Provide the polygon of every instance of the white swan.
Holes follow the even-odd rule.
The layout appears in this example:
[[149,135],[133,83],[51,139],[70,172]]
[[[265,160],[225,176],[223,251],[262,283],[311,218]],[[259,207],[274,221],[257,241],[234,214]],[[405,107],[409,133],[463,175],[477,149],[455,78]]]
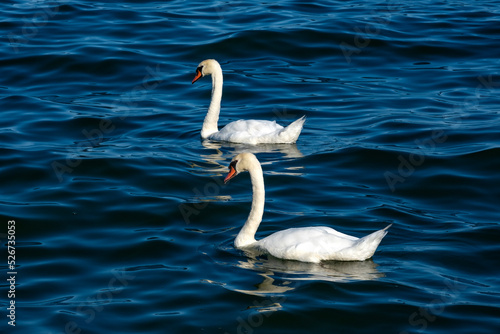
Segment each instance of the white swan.
[[213,59],[208,59],[201,62],[196,69],[196,75],[192,83],[207,75],[212,75],[212,88],[211,101],[201,131],[201,137],[208,140],[250,144],[254,145],[259,144],[270,144],[295,143],[299,136],[305,121],[305,116],[295,121],[285,128],[273,121],[255,120],[239,120],[228,124],[219,131],[217,126],[220,111],[220,107],[222,95],[223,79],[222,70],[218,62]]
[[229,167],[229,172],[224,181],[226,183],[241,172],[249,170],[253,191],[251,210],[246,222],[237,236],[234,243],[236,248],[240,249],[251,248],[256,248],[278,258],[317,263],[324,260],[349,261],[362,261],[372,257],[383,237],[387,234],[387,230],[392,224],[381,230],[372,233],[362,238],[346,235],[328,227],[323,226],[292,228],[274,233],[269,236],[257,241],[255,238],[255,234],[261,222],[264,209],[265,193],[262,167],[253,153],[241,153],[234,158]]

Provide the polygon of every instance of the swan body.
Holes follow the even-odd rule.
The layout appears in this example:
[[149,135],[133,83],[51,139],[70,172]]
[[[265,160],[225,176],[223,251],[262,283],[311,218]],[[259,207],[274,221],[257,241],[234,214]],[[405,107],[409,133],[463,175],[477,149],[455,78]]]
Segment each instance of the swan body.
[[285,128],[274,121],[254,120],[239,120],[228,124],[219,131],[218,124],[222,95],[223,79],[222,70],[218,62],[212,58],[201,62],[196,69],[196,75],[192,83],[207,75],[211,75],[212,79],[212,86],[211,101],[202,127],[201,134],[201,138],[217,141],[251,144],[270,144],[295,143],[300,135],[305,120],[305,116],[295,121]]
[[372,233],[362,238],[351,236],[337,231],[329,227],[319,226],[288,229],[274,233],[260,240],[255,240],[255,234],[261,222],[264,209],[265,193],[262,169],[260,164],[255,155],[248,153],[241,153],[234,158],[229,167],[230,170],[224,181],[226,183],[241,172],[249,171],[253,190],[253,194],[251,210],[247,220],[235,240],[235,247],[239,249],[256,248],[275,257],[283,259],[317,263],[328,260],[345,261],[363,261],[372,257],[383,237],[387,234],[387,230],[392,224],[381,230]]

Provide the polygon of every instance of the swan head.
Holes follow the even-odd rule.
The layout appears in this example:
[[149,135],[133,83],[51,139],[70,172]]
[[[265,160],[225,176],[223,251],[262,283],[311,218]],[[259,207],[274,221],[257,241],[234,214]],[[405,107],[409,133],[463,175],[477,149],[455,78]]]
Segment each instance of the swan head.
[[260,166],[260,164],[255,155],[251,153],[242,153],[235,156],[229,166],[229,172],[225,178],[223,183],[226,183],[240,173],[246,171],[248,171],[256,164]]
[[207,75],[211,75],[214,73],[218,72],[222,72],[220,65],[215,59],[208,59],[203,61],[198,65],[194,79],[192,80],[192,84],[199,80],[201,78]]

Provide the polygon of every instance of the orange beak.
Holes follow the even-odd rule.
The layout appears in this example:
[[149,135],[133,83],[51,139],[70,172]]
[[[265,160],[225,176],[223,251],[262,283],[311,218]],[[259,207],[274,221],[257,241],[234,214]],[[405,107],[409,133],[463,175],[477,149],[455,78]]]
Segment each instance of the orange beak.
[[201,70],[199,68],[196,70],[196,74],[193,80],[192,79],[192,84],[194,84],[197,80],[201,78],[202,76]]
[[226,177],[225,176],[224,182],[225,184],[231,179],[237,175],[236,171],[232,164],[229,167],[230,170]]

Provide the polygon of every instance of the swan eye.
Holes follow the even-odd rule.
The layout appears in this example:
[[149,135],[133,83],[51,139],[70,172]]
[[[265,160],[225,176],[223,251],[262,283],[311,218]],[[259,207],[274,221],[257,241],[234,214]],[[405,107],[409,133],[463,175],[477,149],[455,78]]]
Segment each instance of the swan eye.
[[201,73],[203,77],[203,71],[202,73],[203,66],[199,66],[196,70],[196,73]]
[[238,161],[239,160],[235,160],[231,162],[228,168],[230,170],[231,170],[231,166],[236,172],[236,165]]

